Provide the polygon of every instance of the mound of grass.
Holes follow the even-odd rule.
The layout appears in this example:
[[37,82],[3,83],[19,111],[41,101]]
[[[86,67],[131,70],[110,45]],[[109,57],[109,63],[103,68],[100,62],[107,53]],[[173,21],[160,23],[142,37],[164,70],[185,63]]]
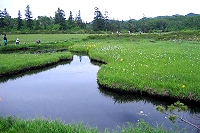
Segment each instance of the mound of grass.
[[13,74],[37,68],[45,67],[46,66],[57,63],[60,61],[65,60],[71,60],[72,58],[72,54],[69,52],[55,52],[57,53],[52,53],[34,54],[21,54],[17,53],[13,54],[0,54],[1,59],[0,62],[1,66],[0,67],[0,77]]
[[0,53],[17,53],[15,52],[20,53],[26,53],[41,52],[53,52],[67,50],[70,45],[73,45],[70,43],[60,43],[56,44],[40,44],[42,45],[38,44],[30,44],[14,45],[9,45],[5,47],[3,46],[4,47],[0,47]]
[[[27,44],[16,46],[13,45],[5,47],[1,47],[0,51],[20,51],[28,49],[28,51],[35,51],[40,50],[53,51],[53,49],[60,50],[67,48],[71,51],[85,52],[89,54],[90,58],[107,63],[106,65],[102,66],[98,73],[98,83],[104,86],[115,89],[129,92],[133,91],[146,92],[152,95],[157,95],[177,98],[182,99],[200,101],[200,70],[199,72],[200,64],[200,56],[199,51],[200,47],[199,36],[199,32],[177,32],[162,34],[157,34],[127,35],[129,34],[121,35],[96,35],[92,36],[86,35],[42,35],[41,38],[60,43],[52,44],[47,41],[43,44],[39,45],[35,44]],[[60,59],[69,58],[72,54],[58,53],[34,54],[16,54],[14,53],[9,55],[1,54],[0,67],[0,74],[5,75],[6,73],[23,70],[35,66],[40,66],[52,62],[56,62]],[[21,35],[21,38],[27,39],[26,42],[32,42],[29,40],[33,40],[39,35]],[[84,37],[88,37],[84,41]],[[72,38],[77,37],[77,40]],[[175,42],[173,37],[175,37]],[[194,38],[196,39],[189,39]]]
[[[6,46],[0,46],[0,64],[1,62],[0,71],[0,77],[9,75],[22,72],[33,69],[37,69],[43,67],[53,64],[54,64],[62,60],[71,60],[73,55],[69,52],[62,52],[62,53],[59,51],[64,51],[68,50],[68,47],[72,45],[74,43],[81,40],[88,35],[78,35],[72,34],[74,35],[58,34],[42,34],[40,35],[36,34],[32,35],[30,34],[28,35],[8,35],[8,45]],[[16,37],[20,39],[20,45],[15,45],[15,41]],[[41,44],[37,44],[35,41],[38,39],[39,39],[41,40]]]
[[[155,39],[155,36],[159,37],[159,34],[150,35],[146,34],[141,35],[137,35],[129,36],[131,35],[119,36],[117,40],[114,38],[118,36],[110,36],[110,39],[106,36],[107,39],[99,39],[98,37],[94,37],[98,39],[93,39],[89,41],[76,44],[77,45],[72,46],[73,49],[79,48],[85,50],[89,53],[90,58],[108,63],[102,66],[98,73],[98,83],[106,87],[119,90],[130,92],[140,91],[141,92],[147,92],[147,94],[164,96],[181,99],[200,101],[200,70],[199,72],[200,64],[200,56],[199,52],[200,46],[200,42],[195,40],[196,41],[181,40],[183,41],[175,41],[171,40],[165,41]],[[170,34],[165,36],[171,36]]]

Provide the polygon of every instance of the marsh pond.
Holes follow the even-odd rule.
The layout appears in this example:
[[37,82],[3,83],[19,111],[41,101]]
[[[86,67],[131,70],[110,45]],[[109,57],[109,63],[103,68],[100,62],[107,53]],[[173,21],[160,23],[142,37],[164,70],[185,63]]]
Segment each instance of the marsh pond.
[[[54,120],[60,120],[65,123],[82,122],[86,125],[96,127],[102,132],[106,127],[110,130],[115,129],[118,125],[121,126],[126,125],[127,122],[135,124],[137,122],[142,119],[154,126],[158,124],[163,124],[168,128],[173,128],[174,126],[167,118],[167,116],[155,110],[155,106],[160,105],[167,106],[171,102],[135,95],[125,95],[112,92],[100,87],[97,83],[97,73],[100,68],[100,64],[91,61],[88,56],[80,55],[74,55],[72,62],[63,62],[54,66],[31,72],[13,76],[5,79],[1,79],[0,84],[0,116],[6,117],[7,116],[15,116],[22,119],[30,119],[38,117],[41,118],[50,118]],[[199,115],[200,109],[196,106],[191,106],[187,112],[180,112],[181,116],[183,113],[184,118],[191,119],[196,115]],[[192,129],[190,126],[182,122],[178,122],[178,127],[186,127]]]

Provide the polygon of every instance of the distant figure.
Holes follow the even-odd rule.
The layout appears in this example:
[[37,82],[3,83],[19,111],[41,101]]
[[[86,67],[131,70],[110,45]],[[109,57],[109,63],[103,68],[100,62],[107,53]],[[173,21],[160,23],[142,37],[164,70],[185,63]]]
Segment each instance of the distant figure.
[[17,37],[16,41],[16,45],[19,45],[19,39]]
[[8,45],[7,44],[7,38],[5,33],[4,38],[4,46]]
[[40,40],[36,40],[36,43],[39,44],[42,42]]
[[1,45],[1,35],[3,34],[0,34],[0,47]]
[[128,31],[128,32],[131,36],[133,34],[132,31]]
[[116,32],[118,33],[116,34],[121,35],[121,32],[119,31]]

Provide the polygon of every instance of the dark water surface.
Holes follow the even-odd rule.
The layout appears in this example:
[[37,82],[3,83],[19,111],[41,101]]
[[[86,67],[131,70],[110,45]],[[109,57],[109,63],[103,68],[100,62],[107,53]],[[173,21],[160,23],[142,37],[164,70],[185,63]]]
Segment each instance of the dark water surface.
[[[152,99],[139,96],[127,96],[106,91],[98,86],[97,81],[97,72],[100,68],[100,66],[90,62],[90,59],[86,56],[80,56],[74,55],[73,61],[69,63],[64,63],[47,69],[43,71],[23,75],[20,77],[16,77],[9,79],[5,79],[0,82],[0,116],[15,116],[24,119],[39,117],[44,118],[58,119],[63,121],[66,123],[79,122],[81,121],[91,126],[98,127],[98,129],[102,131],[106,128],[113,129],[118,125],[123,125],[127,122],[136,123],[139,119],[143,119],[153,125],[165,123],[163,124],[169,128],[174,125],[168,120],[164,114],[160,113],[155,110],[155,105],[167,105],[167,102],[156,101]],[[186,118],[190,118],[194,116],[190,111],[184,113]],[[179,124],[180,127],[190,127],[185,124]]]

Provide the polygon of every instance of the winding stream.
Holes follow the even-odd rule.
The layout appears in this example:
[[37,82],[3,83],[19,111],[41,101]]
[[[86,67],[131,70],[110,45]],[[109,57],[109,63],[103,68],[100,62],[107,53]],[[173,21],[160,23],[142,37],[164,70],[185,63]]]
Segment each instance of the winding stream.
[[[17,75],[17,77],[12,77],[8,79],[1,79],[0,84],[0,116],[15,116],[24,119],[39,117],[44,118],[58,119],[66,123],[79,122],[83,122],[87,125],[93,126],[103,131],[105,128],[109,128],[110,130],[115,129],[117,125],[123,125],[127,122],[135,123],[141,119],[143,119],[153,125],[164,123],[165,127],[171,128],[175,126],[167,119],[165,115],[155,110],[155,105],[167,105],[167,102],[155,101],[154,99],[146,98],[139,96],[129,96],[113,93],[99,87],[96,81],[97,72],[100,68],[100,65],[92,63],[87,56],[81,56],[73,55],[73,62],[67,62],[42,70],[33,72],[30,74]],[[190,113],[193,111],[189,111],[185,113],[185,117],[191,118],[195,115]],[[184,127],[186,126],[191,129],[188,125],[180,122],[179,126]],[[200,111],[197,107],[196,111]]]

